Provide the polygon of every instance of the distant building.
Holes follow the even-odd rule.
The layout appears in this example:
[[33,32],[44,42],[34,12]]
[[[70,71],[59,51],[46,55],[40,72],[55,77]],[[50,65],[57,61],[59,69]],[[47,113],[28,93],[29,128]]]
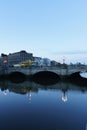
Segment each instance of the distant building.
[[47,58],[43,58],[39,61],[41,62],[41,66],[51,66],[51,60]]
[[0,59],[0,66],[8,66],[8,56],[7,55],[2,53]]
[[54,60],[51,61],[51,66],[57,66],[58,64],[59,63]]
[[18,64],[24,61],[29,60],[33,60],[33,54],[32,53],[28,53],[24,50],[22,50],[22,51],[14,53],[10,53],[8,56],[8,66],[13,66],[14,64]]
[[0,67],[1,65],[1,56],[0,58]]
[[35,57],[34,55],[33,59],[34,63],[34,66],[41,66],[41,59],[43,58],[39,57]]

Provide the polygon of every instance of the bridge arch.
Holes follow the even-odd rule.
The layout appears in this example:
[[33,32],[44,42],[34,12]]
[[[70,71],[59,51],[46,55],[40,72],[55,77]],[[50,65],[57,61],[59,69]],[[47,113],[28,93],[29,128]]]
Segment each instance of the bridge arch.
[[22,82],[26,80],[26,75],[24,73],[17,71],[9,73],[9,79],[14,82],[18,82],[16,83],[21,82]]
[[78,78],[82,76],[80,76],[80,71],[76,72],[75,72],[71,74],[70,73],[70,77],[74,78]]
[[32,75],[35,77],[39,76],[43,78],[44,77],[45,78],[46,76],[46,78],[50,77],[54,77],[59,78],[59,75],[56,73],[52,71],[38,71],[40,72],[36,72],[36,73]]
[[79,71],[75,73],[74,73],[69,76],[69,81],[73,84],[80,86],[87,86],[87,79],[83,77],[81,77],[80,73],[82,72]]
[[57,83],[60,79],[59,75],[54,72],[48,71],[38,71],[40,72],[36,72],[36,73],[32,75],[33,82],[34,81],[37,83],[45,85],[51,85]]

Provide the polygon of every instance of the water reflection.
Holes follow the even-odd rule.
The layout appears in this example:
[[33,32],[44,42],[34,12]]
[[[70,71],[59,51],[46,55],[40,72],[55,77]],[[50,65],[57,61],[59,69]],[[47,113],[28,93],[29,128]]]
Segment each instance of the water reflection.
[[3,93],[6,97],[7,94],[7,90],[4,90]]
[[62,95],[62,100],[63,102],[67,102],[68,99],[66,94],[65,91]]
[[86,130],[87,130],[87,123],[86,125]]
[[19,130],[19,129],[24,130],[36,130],[34,129],[41,130],[65,130],[63,129],[70,130],[87,130],[87,87],[83,86],[80,86],[76,84],[73,84],[69,82],[59,82],[55,84],[49,85],[50,84],[43,85],[33,82],[26,81],[22,83],[13,83],[7,80],[6,81],[0,82],[0,90],[1,88],[0,95],[0,129],[3,130],[9,129],[8,130],[14,129]]
[[27,94],[27,96],[29,103],[31,103],[32,95],[31,89]]
[[33,93],[38,93],[40,89],[41,91],[41,89],[44,90],[52,90],[61,91],[61,99],[63,102],[67,102],[69,97],[70,96],[67,96],[69,91],[78,91],[83,92],[81,93],[87,92],[87,87],[82,86],[84,87],[78,86],[77,85],[67,82],[59,82],[53,85],[47,85],[47,83],[45,87],[45,85],[38,84],[34,82],[32,82],[26,81],[22,83],[18,83],[17,85],[17,83],[13,83],[8,80],[5,81],[5,80],[2,82],[0,82],[0,88],[3,93],[5,96],[9,93],[12,92],[18,94],[26,95],[26,96],[29,101],[30,102],[31,102],[32,94]]

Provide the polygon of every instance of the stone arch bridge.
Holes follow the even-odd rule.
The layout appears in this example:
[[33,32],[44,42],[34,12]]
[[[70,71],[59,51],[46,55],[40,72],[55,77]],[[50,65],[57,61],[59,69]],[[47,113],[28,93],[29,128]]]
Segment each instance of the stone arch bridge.
[[15,67],[17,68],[14,67],[10,68],[6,68],[0,71],[0,74],[10,74],[16,72],[21,72],[22,74],[29,75],[33,75],[40,72],[45,72],[43,71],[47,72],[45,71],[50,72],[55,73],[55,74],[63,76],[67,76],[77,72],[86,72],[87,71],[87,67],[85,66],[68,66],[64,68],[65,67],[55,67],[49,66],[51,67],[45,66],[47,67]]

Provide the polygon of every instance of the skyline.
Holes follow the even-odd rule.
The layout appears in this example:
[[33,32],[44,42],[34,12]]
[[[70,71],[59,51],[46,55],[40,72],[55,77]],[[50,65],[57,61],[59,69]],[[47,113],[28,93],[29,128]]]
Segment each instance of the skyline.
[[87,43],[87,35],[86,37],[87,31],[87,19],[86,15],[87,11],[86,5],[87,7],[87,1],[85,0],[72,0],[74,1],[66,0],[60,0],[62,1],[54,0],[31,0],[17,0],[13,1],[9,0],[2,0],[4,1],[0,1],[0,36],[0,46],[0,53],[4,53],[7,54],[20,51],[21,50],[25,50],[28,52],[33,53],[34,56],[48,57],[50,59],[62,62],[62,59],[65,57],[66,62],[78,62],[87,63],[87,51],[86,47]]

